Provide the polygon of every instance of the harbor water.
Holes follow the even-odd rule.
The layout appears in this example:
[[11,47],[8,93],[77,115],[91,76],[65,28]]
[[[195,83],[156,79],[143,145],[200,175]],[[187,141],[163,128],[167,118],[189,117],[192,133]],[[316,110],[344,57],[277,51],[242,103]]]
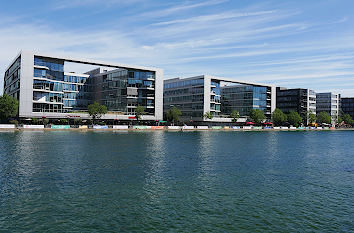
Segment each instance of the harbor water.
[[168,132],[164,131],[148,132],[111,132],[17,131],[13,132],[0,132],[0,232],[194,232],[351,232],[354,228],[354,131],[292,132],[227,132],[223,131],[187,132]]

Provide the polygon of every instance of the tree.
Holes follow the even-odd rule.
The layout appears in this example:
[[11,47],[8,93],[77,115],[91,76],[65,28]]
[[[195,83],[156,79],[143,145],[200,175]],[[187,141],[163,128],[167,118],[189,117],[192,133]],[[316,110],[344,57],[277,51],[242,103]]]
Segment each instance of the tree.
[[279,126],[284,124],[285,122],[286,124],[287,118],[286,114],[285,114],[279,109],[277,108],[273,111],[272,118],[274,125]]
[[60,119],[60,123],[63,125],[68,123],[68,120],[66,119]]
[[81,125],[82,123],[82,119],[74,119],[74,124],[77,125]]
[[260,124],[263,120],[267,119],[266,118],[263,111],[259,109],[252,109],[249,114],[251,119],[257,124]]
[[166,116],[168,121],[172,121],[174,124],[179,121],[179,119],[182,114],[182,113],[177,107],[173,106],[170,110],[167,111]]
[[317,119],[316,115],[310,110],[311,111],[306,112],[306,116],[307,116],[308,123],[315,123]]
[[342,117],[342,118],[345,123],[345,124],[349,124],[352,125],[354,123],[352,117],[348,114],[344,114]]
[[290,111],[287,115],[287,119],[290,125],[296,126],[297,127],[301,124],[303,119],[301,117],[298,112],[292,111]]
[[37,125],[39,121],[38,120],[37,118],[32,118],[32,124]]
[[8,121],[9,119],[9,118],[17,116],[18,112],[19,104],[18,100],[6,94],[4,94],[4,95],[0,97],[0,120],[4,121]]
[[318,117],[318,122],[324,124],[322,123],[331,124],[331,117],[328,113],[323,111],[322,113],[321,111]]
[[213,114],[211,112],[207,112],[203,115],[204,119],[210,119],[210,121],[213,117]]
[[135,111],[135,117],[137,120],[138,122],[141,118],[141,116],[145,114],[145,108],[142,106],[138,105]]
[[101,116],[107,113],[107,107],[103,105],[101,105],[97,102],[93,102],[95,103],[89,105],[88,108],[88,112],[92,119],[93,125],[95,122],[95,120],[101,118]]
[[237,110],[233,110],[230,114],[230,119],[231,117],[233,122],[237,122],[237,121],[240,116],[239,112]]
[[12,120],[8,122],[11,124],[15,124],[13,125],[18,126],[19,122],[16,120]]
[[49,123],[49,119],[45,118],[43,119],[42,120],[43,124],[46,125]]

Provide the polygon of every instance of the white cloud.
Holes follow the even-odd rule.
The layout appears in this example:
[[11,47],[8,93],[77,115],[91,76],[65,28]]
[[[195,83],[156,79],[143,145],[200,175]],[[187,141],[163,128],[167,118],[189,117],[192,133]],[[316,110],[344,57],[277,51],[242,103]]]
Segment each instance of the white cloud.
[[141,17],[152,17],[157,18],[167,16],[181,12],[197,8],[199,8],[216,5],[221,4],[228,1],[229,0],[204,0],[206,1],[202,1],[192,4],[190,4],[190,2],[183,3],[185,4],[174,5],[170,7],[159,10],[151,11],[141,14]]
[[63,0],[59,1],[55,1],[52,5],[52,9],[57,10],[62,10],[70,8],[76,8],[81,7],[79,8],[91,6],[110,7],[114,5],[118,6],[122,6],[135,4],[139,2],[144,2],[144,0]]
[[226,13],[207,15],[197,16],[185,19],[180,19],[167,21],[155,23],[151,24],[151,26],[160,26],[173,24],[182,23],[203,22],[213,21],[220,20],[231,19],[243,17],[255,16],[267,14],[271,14],[277,12],[274,10],[270,11],[262,11],[254,12],[234,13]]
[[[318,24],[290,18],[301,13],[295,10],[274,9],[270,6],[250,6],[243,9],[218,11],[214,9],[211,14],[195,15],[195,11],[192,16],[187,14],[188,10],[198,10],[204,7],[217,5],[226,1],[210,0],[194,3],[188,2],[178,5],[173,5],[162,10],[149,10],[144,13],[128,16],[135,20],[147,20],[137,26],[127,26],[123,24],[118,27],[102,28],[95,26],[79,29],[54,30],[46,21],[24,23],[18,18],[8,18],[0,16],[0,22],[4,22],[5,18],[9,23],[0,23],[0,43],[1,47],[0,60],[0,73],[8,65],[20,49],[38,50],[45,53],[51,53],[86,58],[159,67],[165,69],[165,77],[188,76],[206,74],[234,78],[293,86],[298,85],[307,85],[312,88],[331,83],[330,79],[349,78],[354,76],[353,60],[354,56],[354,34],[350,31],[346,33],[325,33],[325,36],[310,33],[320,28],[326,27],[326,23]],[[84,1],[62,1],[58,7],[62,9],[80,6]],[[118,2],[129,5],[131,1],[120,1],[110,0],[104,4],[114,4]],[[90,0],[84,4],[93,6],[102,1]],[[348,80],[348,86],[354,88],[354,83]],[[126,18],[122,19],[126,21],[131,22]]]

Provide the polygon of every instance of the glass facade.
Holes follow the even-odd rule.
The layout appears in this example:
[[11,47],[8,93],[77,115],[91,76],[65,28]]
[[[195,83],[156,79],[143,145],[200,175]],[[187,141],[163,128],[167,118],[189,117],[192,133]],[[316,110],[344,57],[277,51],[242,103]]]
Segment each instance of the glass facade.
[[307,89],[291,89],[279,88],[278,86],[277,91],[276,107],[283,111],[285,113],[289,113],[290,111],[294,111],[299,113],[301,117],[306,118],[307,116],[307,111],[311,111],[310,110],[314,113],[316,113],[316,99],[315,92]]
[[330,93],[317,93],[316,96],[316,113],[319,114],[322,112],[326,112],[330,115],[331,115],[333,121],[338,117],[339,111],[339,107],[340,95],[338,95]]
[[64,62],[63,60],[34,57],[34,63],[33,98],[33,112],[53,112],[62,113],[82,110],[87,109],[89,101],[86,100],[88,88],[85,85],[89,77],[88,75],[80,75],[73,73],[67,76],[64,72]]
[[[230,81],[225,81],[221,79],[214,79],[203,76],[199,76],[194,78],[184,79],[177,78],[175,79],[166,80],[164,84],[164,111],[165,113],[174,106],[178,108],[182,113],[183,120],[201,120],[205,111],[210,111],[215,118],[229,118],[230,113],[234,110],[237,110],[241,116],[248,116],[251,109],[261,109],[269,119],[271,112],[271,87],[250,85],[245,85]],[[210,106],[208,108],[205,104],[205,88],[207,88],[210,79],[210,94],[208,97]],[[198,117],[195,119],[192,117]]]
[[182,113],[182,117],[202,117],[204,108],[204,78],[198,78],[200,79],[182,80],[176,79],[176,81],[164,84],[164,110],[165,112],[174,106],[181,110]]
[[219,116],[221,113],[221,94],[220,81],[218,80],[211,80],[211,87],[210,106],[210,110],[214,116]]
[[19,100],[20,96],[20,83],[21,63],[21,57],[18,57],[13,64],[9,67],[5,73],[4,78],[4,93],[13,97]]
[[[35,57],[34,61],[33,102],[33,112],[51,112],[66,113],[78,111],[87,111],[87,106],[95,101],[107,106],[109,112],[114,112],[118,114],[135,114],[135,110],[138,105],[143,106],[147,115],[154,115],[155,111],[155,72],[124,69],[117,69],[109,72],[104,71],[99,68],[84,75],[80,75],[75,73],[64,73],[64,61],[56,59],[52,59]],[[55,107],[50,106],[55,104]]]
[[348,114],[353,118],[354,118],[354,98],[342,98],[341,101],[341,108],[343,112],[343,113]]
[[268,87],[245,85],[235,85],[233,86],[226,86],[221,89],[221,110],[223,114],[228,115],[234,110],[237,110],[241,116],[248,116],[251,109],[259,109],[265,112],[265,114],[269,114],[269,110],[267,107]]
[[107,106],[108,110],[122,114],[134,115],[136,107],[140,105],[145,108],[146,115],[154,115],[155,109],[155,76],[154,72],[149,72],[124,69],[118,69],[105,73],[101,73],[94,78],[94,92],[95,98],[103,105]]

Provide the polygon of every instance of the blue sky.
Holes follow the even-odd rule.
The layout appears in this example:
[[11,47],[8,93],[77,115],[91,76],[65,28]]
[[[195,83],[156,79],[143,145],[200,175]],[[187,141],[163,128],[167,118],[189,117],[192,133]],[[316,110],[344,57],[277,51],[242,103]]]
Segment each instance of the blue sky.
[[[304,87],[319,91],[333,91],[341,93],[345,96],[354,96],[354,0],[301,0],[293,1],[277,0],[273,1],[231,0],[180,1],[146,0],[78,0],[44,1],[40,0],[10,1],[1,0],[0,17],[0,72],[3,74],[6,67],[21,49],[34,50],[48,53],[61,54],[81,58],[87,58],[163,68],[165,72],[165,78],[182,77],[205,74],[274,84],[290,88]],[[1,93],[3,84],[1,79]]]

